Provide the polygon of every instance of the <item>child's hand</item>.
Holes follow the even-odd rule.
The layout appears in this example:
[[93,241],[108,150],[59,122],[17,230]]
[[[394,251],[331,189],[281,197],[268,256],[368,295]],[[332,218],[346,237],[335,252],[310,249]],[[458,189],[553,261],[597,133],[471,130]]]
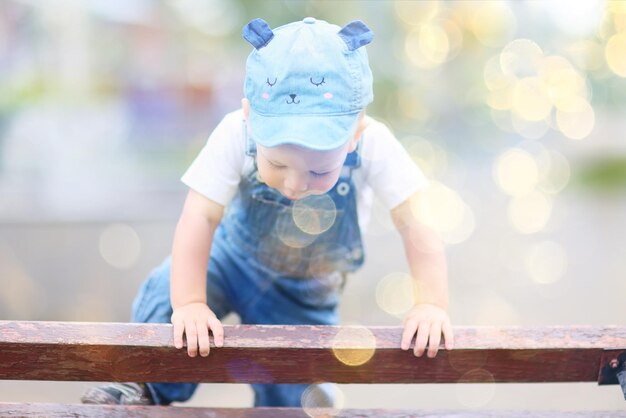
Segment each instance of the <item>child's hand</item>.
[[414,354],[418,357],[422,356],[428,342],[428,357],[433,358],[437,354],[442,334],[443,334],[446,349],[450,350],[453,346],[453,332],[447,312],[443,309],[435,305],[423,303],[415,305],[408,314],[403,322],[404,329],[402,337],[401,346],[402,350],[408,350],[413,337],[417,333],[416,342],[414,348]]
[[209,329],[213,332],[215,345],[222,348],[224,335],[222,324],[216,316],[205,303],[197,302],[181,306],[174,310],[171,319],[173,325],[175,346],[178,350],[183,347],[183,332],[186,336],[187,340],[187,352],[190,357],[195,357],[198,352],[198,347],[201,356],[205,357],[209,355],[210,348],[209,339]]

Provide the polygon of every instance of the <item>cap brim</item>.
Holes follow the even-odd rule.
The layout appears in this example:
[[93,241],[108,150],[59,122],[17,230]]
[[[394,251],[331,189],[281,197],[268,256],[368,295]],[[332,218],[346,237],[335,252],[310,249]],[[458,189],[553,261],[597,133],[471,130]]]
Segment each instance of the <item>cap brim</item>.
[[334,116],[326,115],[299,115],[269,116],[259,115],[250,108],[249,125],[250,133],[255,142],[266,147],[273,147],[286,144],[292,144],[315,150],[322,151],[336,149],[343,145],[351,138],[359,116],[359,112],[351,114]]

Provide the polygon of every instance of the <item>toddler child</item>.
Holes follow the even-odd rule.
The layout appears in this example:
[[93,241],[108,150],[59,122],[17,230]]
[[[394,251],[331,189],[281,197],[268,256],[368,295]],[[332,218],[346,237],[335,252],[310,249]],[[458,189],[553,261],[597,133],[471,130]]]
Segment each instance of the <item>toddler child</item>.
[[[181,349],[186,335],[188,356],[209,356],[209,330],[213,335],[215,348],[223,346],[224,334],[220,319],[230,312],[236,312],[244,324],[338,324],[338,302],[347,274],[361,267],[364,259],[361,229],[367,223],[374,194],[388,209],[401,236],[415,287],[415,304],[406,317],[399,348],[406,350],[415,336],[414,355],[435,357],[443,335],[447,349],[452,348],[452,331],[447,313],[447,275],[443,248],[436,234],[416,219],[411,208],[420,205],[421,194],[428,181],[387,127],[365,115],[365,108],[373,100],[372,75],[364,46],[372,41],[372,31],[361,21],[352,21],[343,28],[309,17],[273,30],[260,18],[245,25],[242,36],[255,47],[247,60],[242,108],[225,116],[181,180],[190,188],[175,233],[172,255],[147,278],[133,304],[133,322],[173,323],[175,347]],[[189,400],[197,384],[113,383],[89,389],[81,399],[87,403],[161,404]],[[300,397],[307,385],[293,384],[253,385],[256,406],[300,406]]]

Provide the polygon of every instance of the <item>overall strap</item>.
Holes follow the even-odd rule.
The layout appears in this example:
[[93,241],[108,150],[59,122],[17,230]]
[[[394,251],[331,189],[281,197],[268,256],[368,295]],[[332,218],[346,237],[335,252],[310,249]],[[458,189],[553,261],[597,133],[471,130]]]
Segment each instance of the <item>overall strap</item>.
[[361,154],[360,152],[363,140],[363,134],[360,139],[355,150],[347,155],[345,160],[344,165],[345,166],[353,168],[357,168],[360,167],[361,163]]
[[353,170],[361,166],[361,155],[360,151],[363,139],[363,135],[359,141],[355,150],[350,153],[348,153],[340,174],[340,179],[351,179],[352,173]]

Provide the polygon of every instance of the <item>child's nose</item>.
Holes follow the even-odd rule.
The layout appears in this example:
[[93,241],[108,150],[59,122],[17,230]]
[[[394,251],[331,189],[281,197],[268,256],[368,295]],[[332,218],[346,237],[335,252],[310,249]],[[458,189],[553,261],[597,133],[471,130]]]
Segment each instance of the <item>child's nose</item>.
[[301,192],[306,191],[308,187],[306,178],[304,176],[296,175],[290,175],[285,178],[285,188],[291,191],[296,192]]

